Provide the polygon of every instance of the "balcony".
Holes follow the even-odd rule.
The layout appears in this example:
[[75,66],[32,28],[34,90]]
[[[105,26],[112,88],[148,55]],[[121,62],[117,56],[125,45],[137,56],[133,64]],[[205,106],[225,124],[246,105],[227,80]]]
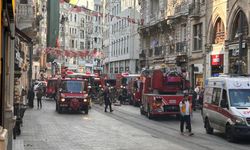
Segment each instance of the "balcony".
[[141,59],[145,59],[146,57],[146,55],[143,49],[142,51],[139,55],[140,60]]
[[198,2],[194,3],[191,3],[189,6],[189,8],[190,18],[194,18],[195,19],[200,17],[200,3]]
[[189,6],[187,2],[183,2],[181,3],[175,7],[174,12],[174,16],[172,17],[176,18],[184,16],[187,16],[189,13],[189,11],[188,7],[189,9],[188,5]]
[[175,46],[177,56],[178,55],[187,55],[187,45],[186,41],[181,41],[183,42],[177,42]]

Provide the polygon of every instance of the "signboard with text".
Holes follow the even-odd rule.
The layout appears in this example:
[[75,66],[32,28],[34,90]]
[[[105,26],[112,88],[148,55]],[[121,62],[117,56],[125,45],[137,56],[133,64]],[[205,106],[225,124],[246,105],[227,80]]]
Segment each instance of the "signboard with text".
[[211,55],[211,65],[214,66],[218,66],[223,65],[223,57],[224,59],[223,54],[217,54],[215,55]]

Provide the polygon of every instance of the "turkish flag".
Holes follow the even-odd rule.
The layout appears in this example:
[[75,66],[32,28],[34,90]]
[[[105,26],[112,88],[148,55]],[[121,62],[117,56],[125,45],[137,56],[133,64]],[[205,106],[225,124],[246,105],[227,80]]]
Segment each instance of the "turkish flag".
[[65,49],[64,54],[66,57],[71,57],[71,55],[70,51],[66,50]]
[[85,58],[89,53],[89,51],[85,49],[84,51],[83,49],[83,54]]

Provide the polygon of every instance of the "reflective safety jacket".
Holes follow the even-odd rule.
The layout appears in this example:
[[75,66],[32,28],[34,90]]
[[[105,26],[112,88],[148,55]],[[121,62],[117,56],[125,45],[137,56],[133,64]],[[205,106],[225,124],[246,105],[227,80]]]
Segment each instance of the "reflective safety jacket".
[[193,104],[189,103],[188,99],[187,101],[184,100],[179,103],[180,111],[181,115],[191,115],[192,111],[192,105]]

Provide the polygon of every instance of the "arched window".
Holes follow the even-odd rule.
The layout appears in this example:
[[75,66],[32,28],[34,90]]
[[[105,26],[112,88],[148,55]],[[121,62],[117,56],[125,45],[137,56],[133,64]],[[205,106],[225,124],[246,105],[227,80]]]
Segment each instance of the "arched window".
[[[237,39],[238,39],[240,32],[239,34],[240,30],[240,24],[242,20],[242,27],[241,25],[242,29],[241,30],[244,38],[245,37],[248,35],[248,25],[246,17],[244,12],[243,11],[239,11],[234,21],[233,26],[231,37],[232,40]],[[239,20],[242,19],[241,21]],[[241,14],[241,18],[240,16]]]
[[218,18],[216,21],[214,28],[214,38],[213,42],[214,44],[223,43],[225,40],[225,29],[223,21],[222,22],[221,18]]

